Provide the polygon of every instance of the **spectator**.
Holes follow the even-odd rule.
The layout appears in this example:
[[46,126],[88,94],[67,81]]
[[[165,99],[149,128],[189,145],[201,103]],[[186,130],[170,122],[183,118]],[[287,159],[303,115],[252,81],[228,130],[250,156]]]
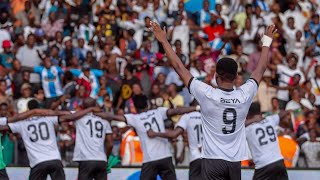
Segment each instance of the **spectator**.
[[309,131],[310,139],[310,140],[302,144],[301,150],[304,152],[306,159],[307,163],[307,167],[314,168],[319,168],[320,166],[320,159],[319,155],[320,149],[320,142],[316,140],[317,136],[316,131],[313,129]]
[[73,47],[72,42],[72,41],[71,37],[68,36],[63,38],[63,42],[65,46],[65,48],[60,51],[59,55],[62,60],[66,62],[66,66],[69,66],[71,63],[71,59],[74,57],[81,61],[82,63],[84,60],[84,56],[81,52],[79,48],[75,47]]
[[12,65],[14,57],[14,56],[11,50],[11,42],[8,40],[4,40],[2,43],[3,52],[1,53],[0,54],[0,58],[1,62],[0,60],[1,65],[5,68],[12,69]]
[[82,20],[83,21],[81,25],[80,23],[79,29],[79,33],[78,38],[83,38],[86,43],[87,44],[93,37],[95,31],[95,27],[91,24],[89,22],[89,16],[87,15],[85,15]]
[[48,20],[46,22],[42,23],[42,28],[44,31],[47,37],[51,39],[52,38],[54,38],[57,32],[62,32],[63,30],[63,26],[64,20],[62,19],[58,19],[56,18],[56,14],[55,12],[51,12],[50,11]]
[[[19,49],[16,55],[17,59],[21,62],[21,65],[30,68],[32,68],[41,64],[41,60],[39,56],[40,50],[39,48],[35,46],[35,37],[33,34],[29,34],[27,38],[27,44],[20,48]],[[30,82],[33,83],[39,83],[40,81],[39,75],[34,73],[32,73],[30,78]]]
[[38,66],[34,67],[34,72],[39,74],[41,78],[41,81],[42,87],[44,91],[46,100],[45,107],[50,108],[52,103],[58,99],[59,99],[59,97],[63,95],[63,93],[61,81],[61,77],[63,73],[63,70],[58,66],[56,66],[52,65],[50,57],[45,57],[43,61],[44,66]]
[[88,64],[84,64],[82,67],[82,71],[77,69],[71,69],[70,72],[75,76],[78,78],[78,85],[82,85],[86,88],[85,97],[97,98],[100,86],[99,81],[98,79],[103,75],[103,71],[101,70],[95,69],[91,69],[89,65]]
[[[288,66],[286,66],[282,64],[274,65],[270,65],[270,67],[272,70],[277,72],[278,75],[279,73],[279,86],[282,87],[286,87],[293,84],[294,76],[295,74],[299,74],[300,76],[300,84],[304,82],[305,80],[303,72],[297,66],[298,61],[298,57],[294,54],[293,53],[288,55],[287,60]],[[280,102],[281,108],[285,108],[284,107],[289,100],[289,94],[288,90],[279,90],[277,95]]]
[[24,83],[21,87],[21,91],[22,97],[17,100],[16,105],[16,112],[20,113],[24,112],[28,110],[28,106],[27,105],[30,100],[34,98],[31,97],[31,93],[32,93],[30,84],[26,83]]

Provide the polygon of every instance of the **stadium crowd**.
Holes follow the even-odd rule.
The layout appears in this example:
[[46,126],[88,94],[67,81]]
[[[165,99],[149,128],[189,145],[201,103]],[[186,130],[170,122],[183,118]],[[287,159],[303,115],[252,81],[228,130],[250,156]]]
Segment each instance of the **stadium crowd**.
[[[248,79],[259,62],[261,50],[259,39],[266,26],[273,23],[278,31],[269,51],[270,63],[258,90],[258,94],[254,101],[259,101],[265,116],[277,113],[282,109],[291,111],[291,120],[280,124],[277,130],[279,138],[279,145],[287,167],[320,167],[320,25],[319,21],[320,7],[319,0],[132,0],[1,0],[0,8],[0,116],[6,116],[27,111],[27,102],[35,98],[43,108],[73,111],[81,109],[82,100],[87,97],[94,98],[105,111],[120,115],[127,113],[136,113],[133,96],[144,94],[148,97],[150,108],[165,107],[173,108],[191,105],[194,100],[168,61],[162,47],[149,29],[151,20],[157,22],[166,29],[170,41],[179,57],[194,77],[216,87],[215,66],[220,57],[230,57],[236,60],[239,66],[235,89],[240,86]],[[112,123],[114,144],[113,155],[120,157],[122,166],[141,165],[143,156],[139,139],[133,129],[121,123]],[[4,158],[7,164],[18,166],[28,166],[28,160],[22,140],[17,136],[10,134],[3,134],[1,138],[4,151]],[[75,129],[73,123],[63,124],[58,130],[58,143],[63,159],[64,165],[75,165],[71,160],[75,141]],[[185,166],[189,165],[188,154],[188,139],[185,135],[171,140],[173,155],[176,165]],[[178,115],[166,121],[166,128],[171,129],[180,120]],[[243,162],[243,166],[250,166],[250,161]]]

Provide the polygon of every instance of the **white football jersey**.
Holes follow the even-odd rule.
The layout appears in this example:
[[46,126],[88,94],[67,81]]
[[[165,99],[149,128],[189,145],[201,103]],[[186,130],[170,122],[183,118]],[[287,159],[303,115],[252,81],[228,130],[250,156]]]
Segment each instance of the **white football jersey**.
[[267,165],[277,161],[283,158],[280,151],[277,135],[275,128],[279,123],[279,115],[273,115],[267,117],[263,120],[261,122],[255,123],[252,124],[246,127],[246,137],[251,153],[253,160],[255,164],[255,169],[259,169],[262,168]]
[[107,158],[105,150],[105,138],[106,134],[112,134],[112,131],[109,122],[91,113],[90,113],[75,121],[76,131],[76,139],[74,152],[73,161],[107,161]]
[[170,157],[172,156],[170,150],[169,142],[167,138],[155,137],[157,138],[148,138],[147,131],[151,129],[156,132],[165,132],[164,120],[168,119],[167,118],[167,108],[159,108],[138,114],[129,114],[125,115],[126,120],[129,126],[134,127],[140,139],[142,151],[143,151],[143,161],[144,163]]
[[200,159],[201,157],[201,152],[203,137],[202,132],[201,113],[199,112],[192,112],[190,113],[182,115],[175,128],[180,127],[186,131],[187,131],[188,137],[189,146],[190,158],[190,162],[195,161],[193,160]]
[[199,103],[201,107],[203,138],[202,157],[208,159],[221,159],[232,162],[241,161],[247,159],[248,150],[245,145],[246,138],[245,135],[245,120],[250,106],[258,88],[256,81],[252,79],[250,79],[243,85],[237,89],[229,90],[224,90],[210,86],[193,78],[189,84],[189,90]]
[[4,126],[7,125],[7,118],[5,117],[0,117],[0,125]]
[[53,160],[61,160],[60,153],[57,144],[55,129],[54,125],[58,124],[58,116],[38,116],[36,117],[29,118],[25,120],[13,123],[8,124],[10,128],[13,133],[19,133],[23,140],[27,153],[31,168],[42,162]]

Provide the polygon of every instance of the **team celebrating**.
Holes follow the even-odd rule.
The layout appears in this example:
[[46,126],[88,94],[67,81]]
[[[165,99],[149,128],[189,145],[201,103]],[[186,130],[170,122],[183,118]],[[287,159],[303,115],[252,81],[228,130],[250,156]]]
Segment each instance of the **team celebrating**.
[[[170,109],[166,108],[149,109],[147,96],[141,95],[134,96],[134,105],[137,110],[136,114],[115,115],[104,112],[96,106],[96,100],[89,98],[84,99],[82,110],[74,112],[39,109],[39,103],[35,100],[29,100],[28,105],[29,111],[7,118],[0,118],[0,130],[20,134],[25,145],[30,163],[30,180],[44,180],[49,176],[55,180],[62,180],[66,179],[56,139],[55,126],[64,123],[74,121],[76,129],[76,139],[73,160],[79,163],[78,180],[84,180],[93,179],[98,180],[107,179],[107,160],[113,148],[111,121],[117,121],[124,122],[135,129],[141,141],[141,146],[143,153],[143,162],[140,179],[145,180],[155,180],[158,175],[165,180],[173,180],[177,179],[170,151],[168,138],[175,138],[187,131],[188,136],[190,153],[190,168],[189,179],[194,180],[228,179],[232,180],[241,179],[241,161],[247,160],[250,152],[255,166],[254,179],[289,179],[279,148],[277,136],[275,129],[279,122],[287,120],[288,112],[282,112],[278,115],[271,116],[264,118],[261,113],[259,104],[252,102],[268,64],[268,54],[271,43],[276,30],[274,25],[269,25],[261,39],[262,45],[262,51],[258,65],[247,82],[238,88],[234,88],[238,65],[232,58],[221,58],[216,65],[216,79],[218,87],[213,87],[194,78],[176,54],[167,39],[166,30],[161,28],[157,23],[151,22],[150,29],[157,39],[161,43],[172,66],[196,101],[193,106]],[[174,130],[165,129],[165,120],[176,115],[182,115]],[[0,180],[10,179],[4,168],[0,172]],[[2,160],[2,153],[0,153],[0,160]]]

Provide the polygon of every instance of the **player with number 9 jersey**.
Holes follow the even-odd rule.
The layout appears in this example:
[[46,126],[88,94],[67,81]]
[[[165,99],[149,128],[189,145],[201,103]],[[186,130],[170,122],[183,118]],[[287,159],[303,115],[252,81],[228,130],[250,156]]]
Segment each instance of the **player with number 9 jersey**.
[[245,144],[246,139],[245,132],[245,120],[251,103],[258,89],[258,84],[254,79],[250,79],[243,85],[237,89],[228,89],[214,88],[198,80],[192,79],[189,87],[191,94],[193,94],[201,106],[201,111],[203,120],[202,124],[203,128],[203,158],[210,159],[223,159],[232,162],[238,162],[246,159],[248,153]]

